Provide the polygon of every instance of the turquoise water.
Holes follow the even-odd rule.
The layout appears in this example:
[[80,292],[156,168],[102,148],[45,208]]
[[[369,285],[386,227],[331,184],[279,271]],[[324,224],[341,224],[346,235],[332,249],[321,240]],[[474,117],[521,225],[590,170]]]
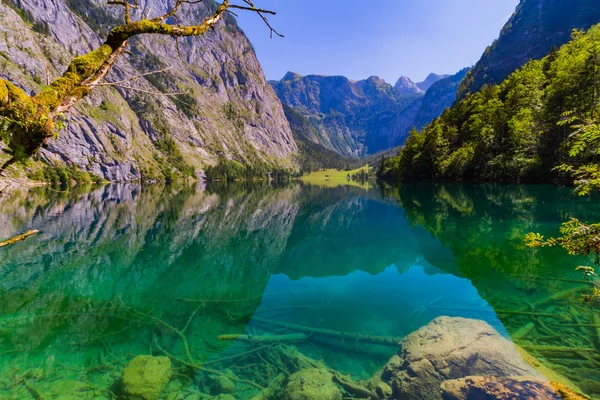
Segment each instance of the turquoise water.
[[[527,232],[555,235],[561,222],[572,216],[588,221],[600,221],[600,203],[594,198],[576,198],[568,187],[540,186],[412,184],[366,192],[355,188],[323,189],[292,183],[286,185],[244,184],[230,186],[180,187],[113,185],[100,188],[78,188],[67,191],[39,188],[0,197],[0,241],[33,228],[41,232],[24,242],[0,250],[0,399],[60,398],[109,399],[119,395],[119,379],[126,365],[138,355],[169,356],[175,372],[159,398],[217,398],[227,393],[238,399],[251,399],[280,376],[295,372],[283,359],[293,350],[357,381],[369,379],[400,349],[396,342],[441,315],[483,319],[508,338],[532,321],[536,328],[517,340],[545,365],[569,379],[587,394],[600,399],[600,354],[600,332],[593,327],[561,326],[572,324],[594,324],[596,311],[576,299],[587,287],[573,267],[587,262],[554,249],[529,250],[522,242]],[[304,340],[261,344],[243,339],[300,333],[307,334]],[[391,345],[357,340],[351,334],[391,339]],[[232,377],[234,388],[220,388],[215,382],[218,376]],[[586,349],[584,356],[562,356],[564,349]],[[558,355],[539,346],[559,346]]]

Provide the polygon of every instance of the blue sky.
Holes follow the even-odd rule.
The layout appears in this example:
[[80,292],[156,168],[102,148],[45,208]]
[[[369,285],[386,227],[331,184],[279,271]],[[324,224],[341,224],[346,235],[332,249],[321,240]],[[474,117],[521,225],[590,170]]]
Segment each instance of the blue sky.
[[277,15],[270,18],[271,23],[286,37],[270,39],[268,30],[258,16],[244,12],[239,13],[238,22],[252,42],[268,79],[280,79],[289,70],[303,74],[343,75],[353,79],[363,79],[373,75],[379,76],[394,84],[400,75],[405,75],[416,81],[423,80],[430,72],[443,73],[454,73],[464,67],[475,63],[489,44],[497,38],[502,27],[517,5],[519,0],[381,0],[377,1],[335,0],[253,0],[256,6],[277,11]]

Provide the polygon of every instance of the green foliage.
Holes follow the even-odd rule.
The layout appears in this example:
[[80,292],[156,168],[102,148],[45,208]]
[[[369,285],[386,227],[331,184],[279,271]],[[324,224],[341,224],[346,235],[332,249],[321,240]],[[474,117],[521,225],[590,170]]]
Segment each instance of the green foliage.
[[600,153],[600,120],[596,120],[589,118],[582,118],[578,116],[573,112],[565,112],[563,120],[559,122],[559,126],[568,126],[574,132],[570,135],[571,143],[569,150],[570,157],[575,159],[575,163],[567,163],[559,165],[555,170],[574,178],[576,186],[575,192],[580,195],[586,195],[591,193],[595,189],[600,188],[600,167],[597,162],[584,163],[589,160],[597,160]]
[[277,181],[291,178],[294,174],[289,170],[271,166],[265,163],[257,162],[253,164],[246,163],[244,164],[238,161],[234,160],[221,159],[217,165],[207,167],[205,172],[207,181],[221,181],[230,182],[234,181],[257,180],[272,179]]
[[154,143],[155,148],[161,152],[165,156],[166,160],[165,160],[157,154],[155,154],[155,159],[159,164],[167,182],[178,180],[179,176],[173,170],[173,168],[185,177],[187,176],[192,178],[196,178],[195,169],[186,162],[179,148],[177,142],[164,129],[161,138]]
[[592,255],[596,265],[600,266],[600,224],[586,224],[574,218],[569,221],[564,223],[560,229],[561,237],[557,238],[551,238],[547,240],[541,235],[536,233],[529,233],[526,237],[526,242],[528,246],[533,248],[559,246],[566,250],[570,255],[587,256]]
[[600,184],[599,159],[600,127],[594,120],[599,111],[600,77],[600,26],[595,26],[586,33],[575,31],[570,42],[541,60],[530,61],[522,69],[515,72],[498,86],[484,86],[480,92],[467,96],[420,132],[412,131],[401,154],[395,159],[389,159],[381,169],[380,176],[391,179],[461,179],[511,181],[532,181],[551,180],[560,177],[574,177],[582,187],[581,193],[588,193],[591,187]]
[[29,173],[28,178],[35,181],[57,184],[70,184],[71,182],[84,183],[102,183],[103,179],[94,174],[80,170],[76,165],[66,166],[68,165],[45,165],[43,168]]

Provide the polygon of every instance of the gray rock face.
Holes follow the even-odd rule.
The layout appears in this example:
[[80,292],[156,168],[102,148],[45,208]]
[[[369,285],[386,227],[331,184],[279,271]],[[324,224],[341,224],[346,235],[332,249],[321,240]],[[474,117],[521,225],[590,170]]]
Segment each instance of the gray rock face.
[[454,75],[445,77],[431,84],[422,100],[423,100],[418,112],[414,119],[413,124],[417,129],[421,129],[443,113],[447,108],[451,107],[456,97],[459,84],[464,78],[469,70],[467,67]]
[[401,76],[395,84],[394,89],[398,92],[402,94],[424,94],[425,90],[421,89],[417,83],[413,82],[409,77]]
[[401,93],[383,80],[375,76],[359,81],[352,81],[342,76],[328,76],[314,75],[304,76],[294,73],[288,73],[280,82],[271,82],[278,96],[283,103],[288,105],[310,120],[318,132],[318,144],[335,151],[339,154],[349,156],[361,156],[389,148],[387,137],[398,136],[392,130],[394,117],[413,101],[423,94],[417,93]]
[[402,145],[410,130],[417,123],[417,119],[421,114],[424,96],[429,99],[427,104],[433,103],[441,106],[429,108],[418,121],[428,123],[440,115],[446,107],[451,105],[456,93],[457,84],[452,87],[444,85],[442,90],[434,90],[430,96],[429,91],[446,79],[446,75],[430,74],[424,82],[416,83],[405,77],[401,77],[394,87],[377,77],[373,77],[360,81],[353,81],[341,76],[326,76],[310,75],[304,77],[296,73],[290,72],[279,82],[270,82],[282,102],[309,119],[318,134],[314,142],[345,156],[363,156]]
[[438,74],[432,73],[427,76],[427,77],[423,82],[417,83],[417,86],[422,90],[426,92],[432,85],[441,80],[449,77],[452,75],[444,74]]
[[537,371],[524,362],[512,343],[498,334],[490,325],[482,321],[461,318],[439,317],[424,327],[406,337],[402,343],[400,352],[390,360],[384,369],[381,378],[390,385],[393,391],[392,397],[411,400],[442,399],[440,386],[444,381],[462,378],[475,375],[489,377],[529,377],[537,379],[543,379]]
[[[228,17],[203,37],[180,39],[178,45],[173,38],[147,35],[130,40],[129,54],[120,59],[106,81],[114,82],[146,72],[171,67],[168,71],[132,81],[129,85],[139,90],[125,89],[113,86],[105,86],[77,105],[66,117],[67,126],[41,155],[47,160],[72,163],[84,170],[114,181],[160,178],[170,171],[181,173],[181,160],[199,173],[205,165],[214,164],[221,158],[250,162],[263,162],[293,168],[292,157],[298,150],[279,101],[266,79],[250,43],[232,17]],[[97,47],[110,27],[122,22],[118,8],[106,6],[102,0],[8,0],[0,5],[0,77],[12,81],[30,93],[38,92],[41,85],[60,76],[74,56],[84,54]],[[215,3],[211,0],[195,5],[185,5],[179,23],[187,23],[202,20],[212,12]],[[167,3],[159,0],[141,0],[141,9],[150,11],[150,17],[166,12]],[[183,93],[171,97],[140,92]]]

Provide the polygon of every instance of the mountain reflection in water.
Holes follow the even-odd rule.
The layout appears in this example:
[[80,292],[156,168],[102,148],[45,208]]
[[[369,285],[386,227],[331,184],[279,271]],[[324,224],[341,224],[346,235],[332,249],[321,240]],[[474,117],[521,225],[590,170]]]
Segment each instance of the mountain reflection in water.
[[[592,311],[576,301],[578,285],[568,281],[582,279],[572,268],[584,262],[553,249],[530,250],[524,247],[523,236],[530,231],[553,235],[561,221],[571,216],[586,220],[600,220],[600,206],[596,200],[572,197],[569,187],[533,186],[413,184],[371,192],[348,187],[323,189],[293,183],[279,186],[264,184],[213,185],[208,188],[116,185],[94,189],[76,188],[65,194],[44,187],[0,197],[0,238],[8,238],[28,229],[39,229],[42,233],[0,252],[0,398],[64,398],[112,398],[124,367],[139,354],[168,355],[177,369],[160,398],[233,394],[240,399],[252,398],[286,369],[273,354],[261,352],[244,338],[298,333],[294,327],[379,337],[401,338],[441,316],[483,319],[508,338],[532,322],[536,327],[517,341],[527,346],[591,349],[600,347],[600,334],[592,328],[564,327],[557,336],[556,323],[593,323]],[[398,351],[397,347],[309,333],[308,339],[282,344],[357,380],[370,378]],[[586,394],[600,396],[597,352],[578,357],[560,358],[543,351],[531,350],[544,364],[574,381]],[[205,381],[222,375],[234,378],[235,387],[219,393]],[[218,340],[222,335],[247,335],[234,340]],[[205,368],[192,375],[189,370],[201,365]]]

